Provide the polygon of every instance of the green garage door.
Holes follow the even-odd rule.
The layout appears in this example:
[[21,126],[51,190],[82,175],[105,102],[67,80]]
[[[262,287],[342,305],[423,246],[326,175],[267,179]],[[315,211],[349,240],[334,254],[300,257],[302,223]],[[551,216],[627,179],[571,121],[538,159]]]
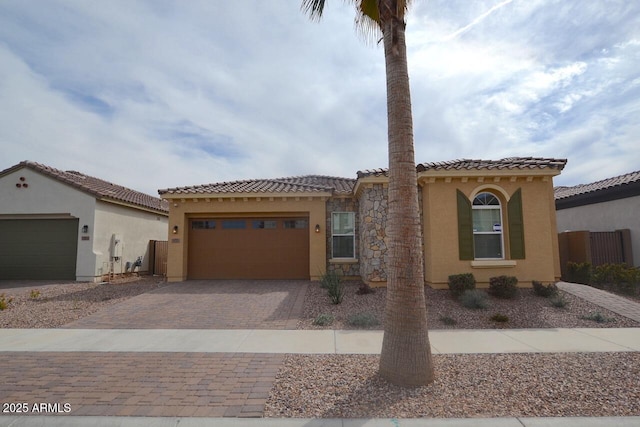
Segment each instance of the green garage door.
[[71,280],[75,280],[78,231],[78,219],[31,219],[27,220],[0,220],[0,280],[16,279]]

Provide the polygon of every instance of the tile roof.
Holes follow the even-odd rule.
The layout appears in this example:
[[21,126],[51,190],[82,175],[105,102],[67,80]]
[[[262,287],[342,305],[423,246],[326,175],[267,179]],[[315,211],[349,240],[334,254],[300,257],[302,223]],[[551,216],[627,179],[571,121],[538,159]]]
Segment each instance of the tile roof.
[[34,170],[87,193],[101,200],[122,202],[136,206],[164,213],[168,213],[168,202],[159,198],[118,185],[74,171],[64,171],[31,161],[22,161],[19,164],[0,172],[0,176],[2,176],[24,167]]
[[186,195],[193,194],[219,194],[242,193],[290,193],[327,192],[339,194],[351,194],[356,181],[355,179],[315,175],[305,175],[307,176],[288,177],[272,179],[257,179],[215,183],[193,186],[172,188],[159,190],[159,194],[182,194]]
[[587,184],[582,184],[570,187],[565,187],[561,186],[554,189],[555,197],[556,200],[566,199],[580,195],[614,189],[622,189],[626,186],[636,183],[640,183],[640,170],[622,175]]
[[[464,170],[509,169],[553,169],[562,170],[566,164],[567,159],[525,157],[511,157],[498,160],[484,160],[462,159],[439,162],[421,163],[417,165],[417,171],[421,172],[429,170]],[[380,176],[388,174],[388,169],[378,169],[359,171],[357,176],[360,178],[372,176]]]

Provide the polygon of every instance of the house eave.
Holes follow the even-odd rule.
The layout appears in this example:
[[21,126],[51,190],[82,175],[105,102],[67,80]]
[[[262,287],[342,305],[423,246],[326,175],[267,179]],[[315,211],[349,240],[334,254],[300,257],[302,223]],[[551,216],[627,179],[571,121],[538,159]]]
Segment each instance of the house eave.
[[246,192],[210,193],[190,193],[186,192],[172,193],[165,193],[161,195],[161,198],[169,200],[224,200],[241,199],[264,200],[287,199],[326,199],[335,195],[330,192],[324,192],[321,191],[317,192]]
[[560,210],[599,203],[628,198],[633,197],[640,196],[640,181],[622,185],[576,195],[555,200],[556,210]]
[[146,212],[167,217],[169,216],[168,211],[158,209],[158,210],[150,208],[145,207],[140,205],[134,204],[112,199],[100,197],[96,197],[96,200],[107,203],[125,207],[128,208]]
[[353,195],[358,197],[360,192],[364,186],[376,184],[384,184],[382,185],[388,184],[389,180],[388,176],[384,175],[378,175],[374,176],[370,176],[361,178],[358,178],[353,191]]
[[560,174],[562,170],[545,168],[546,169],[510,169],[506,168],[504,169],[450,170],[427,170],[418,173],[418,183],[422,185],[428,183],[432,183],[438,180],[442,180],[449,181],[453,179],[460,179],[491,180],[510,180],[525,179],[530,181],[536,178],[544,178],[548,179]]

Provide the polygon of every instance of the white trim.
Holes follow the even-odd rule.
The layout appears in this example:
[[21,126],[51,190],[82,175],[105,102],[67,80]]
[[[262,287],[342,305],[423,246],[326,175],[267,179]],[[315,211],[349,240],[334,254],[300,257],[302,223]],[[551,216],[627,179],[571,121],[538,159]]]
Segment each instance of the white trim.
[[331,258],[330,260],[329,258],[329,263],[334,264],[355,264],[359,262],[357,258]]
[[[504,220],[501,200],[493,193],[489,191],[482,191],[473,196],[471,200],[472,210],[472,227],[474,239],[474,259],[479,260],[485,260],[489,258],[479,258],[475,254],[475,235],[500,235],[500,241],[501,245],[500,250],[502,257],[500,258],[490,258],[491,259],[498,259],[502,260],[505,259],[504,236]],[[493,231],[486,231],[478,232],[473,229],[474,213],[475,210],[498,210],[499,214],[501,229],[499,232]],[[499,205],[474,205],[473,203],[476,197],[483,193],[491,194],[497,201]]]
[[[356,223],[355,212],[341,211],[337,211],[335,212],[331,212],[331,252],[332,260],[343,259],[348,260],[355,259],[356,249]],[[334,237],[353,237],[353,246],[352,251],[353,257],[345,257],[343,258],[339,257],[335,257],[333,253],[333,245]],[[334,234],[334,214],[351,214],[353,221],[353,234]]]
[[471,267],[476,268],[509,268],[516,267],[517,263],[515,260],[510,260],[495,259],[491,260],[477,260],[471,261]]

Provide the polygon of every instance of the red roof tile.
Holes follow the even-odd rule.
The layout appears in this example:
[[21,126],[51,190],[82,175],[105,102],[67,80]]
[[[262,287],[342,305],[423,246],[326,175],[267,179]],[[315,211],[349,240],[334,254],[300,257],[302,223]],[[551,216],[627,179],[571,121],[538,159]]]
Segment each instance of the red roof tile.
[[327,192],[339,194],[350,194],[355,184],[355,179],[314,175],[309,175],[305,176],[289,177],[271,179],[259,179],[215,183],[193,186],[172,188],[159,190],[160,195],[169,194],[219,194],[242,193],[276,193]]
[[[513,157],[497,160],[484,160],[462,159],[439,162],[421,163],[417,165],[417,172],[421,172],[429,170],[469,170],[514,169],[553,169],[562,170],[566,164],[567,159],[524,157]],[[388,175],[388,168],[359,171],[357,177],[377,176]]]
[[74,171],[64,171],[31,161],[24,161],[12,167],[0,172],[0,177],[19,169],[25,167],[41,173],[68,185],[90,194],[98,199],[122,202],[136,206],[164,213],[168,213],[168,202],[159,198],[155,197],[118,185]]

